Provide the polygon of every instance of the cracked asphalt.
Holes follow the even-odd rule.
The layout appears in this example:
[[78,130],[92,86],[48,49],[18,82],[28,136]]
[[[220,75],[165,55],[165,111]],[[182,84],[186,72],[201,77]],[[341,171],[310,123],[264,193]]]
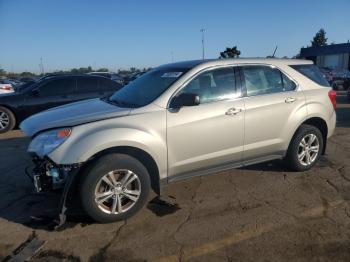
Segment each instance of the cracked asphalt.
[[302,173],[290,172],[278,161],[192,179],[172,184],[164,189],[164,194],[176,198],[177,206],[168,206],[152,199],[155,195],[150,196],[150,203],[129,221],[110,224],[100,224],[92,223],[84,215],[72,214],[64,228],[59,231],[51,231],[41,223],[34,223],[30,216],[52,216],[57,211],[58,195],[37,195],[33,193],[31,182],[25,175],[24,168],[31,163],[26,151],[29,140],[16,130],[0,137],[0,260],[19,261],[31,256],[31,261],[282,261],[350,261],[350,105],[343,94],[338,96],[338,120],[336,132],[329,141],[326,155],[312,170]]

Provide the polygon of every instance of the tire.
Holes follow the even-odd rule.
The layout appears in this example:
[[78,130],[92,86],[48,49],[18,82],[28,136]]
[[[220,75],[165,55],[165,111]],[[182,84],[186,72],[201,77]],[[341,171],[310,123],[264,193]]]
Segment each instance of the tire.
[[15,127],[16,123],[16,120],[14,115],[9,109],[0,106],[0,134],[5,133],[11,130]]
[[[128,219],[140,210],[146,204],[150,190],[151,185],[149,173],[142,163],[136,159],[128,155],[115,153],[107,155],[100,158],[88,168],[86,174],[82,174],[83,178],[81,185],[80,195],[83,208],[91,218],[100,223],[108,223]],[[124,184],[122,179],[128,177]],[[131,198],[138,198],[135,202]],[[97,201],[103,201],[99,205]],[[126,182],[133,180],[129,184]],[[100,194],[97,198],[95,194]],[[119,171],[113,173],[110,171]],[[120,203],[121,209],[118,209]]]
[[[285,161],[289,168],[295,171],[305,171],[311,169],[315,164],[318,160],[320,156],[323,151],[324,143],[324,139],[322,134],[318,128],[314,126],[303,124],[299,128],[293,137],[290,143],[286,157]],[[316,145],[318,145],[318,149],[316,154]],[[307,143],[303,143],[305,146],[302,145],[302,140]],[[303,158],[303,152],[305,152],[305,156]],[[313,141],[310,146],[309,142]],[[308,159],[308,154],[310,155]],[[309,153],[306,153],[307,150]]]

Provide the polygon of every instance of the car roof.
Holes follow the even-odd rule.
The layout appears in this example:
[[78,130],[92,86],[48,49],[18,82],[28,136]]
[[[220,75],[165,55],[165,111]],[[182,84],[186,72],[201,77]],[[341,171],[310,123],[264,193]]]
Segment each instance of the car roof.
[[237,63],[238,64],[265,64],[280,65],[278,64],[290,65],[313,64],[313,62],[309,60],[295,59],[290,59],[270,58],[232,58],[227,59],[215,59],[195,60],[179,62],[168,64],[161,66],[161,68],[193,68],[199,65],[206,66],[222,65],[233,64]]
[[44,76],[38,79],[39,81],[51,79],[69,78],[73,77],[76,78],[95,78],[106,79],[110,79],[103,76],[90,74],[49,74],[51,75]]

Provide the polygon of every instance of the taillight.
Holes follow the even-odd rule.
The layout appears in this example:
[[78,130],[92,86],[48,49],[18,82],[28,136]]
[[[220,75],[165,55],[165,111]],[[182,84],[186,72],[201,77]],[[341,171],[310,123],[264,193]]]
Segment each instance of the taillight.
[[336,91],[332,90],[331,89],[328,93],[328,95],[332,104],[334,108],[335,110],[336,108],[336,95],[337,95]]

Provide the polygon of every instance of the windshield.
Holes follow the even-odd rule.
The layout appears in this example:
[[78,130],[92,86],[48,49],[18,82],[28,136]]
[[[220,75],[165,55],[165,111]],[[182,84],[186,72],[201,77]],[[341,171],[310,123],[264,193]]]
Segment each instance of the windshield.
[[144,74],[119,90],[106,100],[106,101],[117,105],[121,107],[141,107],[146,105],[150,103],[156,99],[186,72],[190,69],[188,68],[184,69],[174,68],[156,68]]

